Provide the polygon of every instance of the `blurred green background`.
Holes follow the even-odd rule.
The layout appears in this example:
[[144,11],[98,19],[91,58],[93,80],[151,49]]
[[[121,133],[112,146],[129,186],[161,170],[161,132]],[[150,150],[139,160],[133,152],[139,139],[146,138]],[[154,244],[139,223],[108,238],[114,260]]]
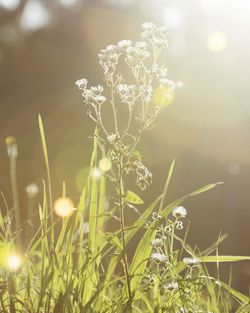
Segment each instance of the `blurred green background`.
[[[167,169],[172,159],[176,158],[176,169],[168,197],[168,202],[201,186],[211,182],[221,181],[225,184],[186,203],[191,223],[189,239],[192,244],[197,244],[202,250],[217,239],[220,231],[229,235],[219,252],[227,254],[250,255],[250,186],[250,67],[249,63],[250,47],[250,2],[246,0],[173,0],[90,0],[0,0],[0,189],[6,196],[10,207],[12,203],[9,176],[9,161],[6,153],[5,138],[10,135],[17,137],[19,151],[18,175],[23,217],[25,219],[27,203],[24,187],[35,181],[41,188],[41,180],[45,175],[37,119],[38,113],[42,115],[46,132],[52,175],[54,197],[60,197],[63,179],[67,184],[67,193],[76,203],[82,186],[81,173],[88,164],[92,147],[93,123],[88,119],[82,99],[74,84],[78,78],[87,77],[91,84],[102,83],[102,72],[96,56],[100,49],[121,39],[136,39],[140,32],[140,23],[147,21],[153,21],[167,26],[169,33],[169,47],[166,60],[170,78],[176,81],[178,86],[174,103],[164,110],[151,132],[146,133],[141,144],[145,164],[153,171],[153,184],[144,195],[147,204],[162,191]],[[249,263],[242,263],[234,266],[234,285],[241,290],[247,291],[250,273]],[[128,221],[134,217],[129,211]]]

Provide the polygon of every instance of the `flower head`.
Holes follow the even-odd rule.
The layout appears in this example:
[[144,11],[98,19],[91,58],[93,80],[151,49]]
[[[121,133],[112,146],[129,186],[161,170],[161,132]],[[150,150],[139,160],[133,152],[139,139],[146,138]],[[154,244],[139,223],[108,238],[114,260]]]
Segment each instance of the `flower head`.
[[163,287],[164,289],[171,290],[175,290],[179,288],[179,286],[177,282],[178,281],[171,281],[169,282],[164,284]]
[[195,257],[187,257],[183,258],[183,261],[186,265],[191,266],[195,266],[199,265],[200,261],[199,258]]
[[117,46],[120,51],[126,51],[131,45],[132,47],[132,41],[128,40],[122,40],[118,42]]
[[155,239],[152,241],[152,246],[156,248],[157,247],[159,247],[163,245],[163,240],[159,238]]
[[142,29],[147,30],[151,30],[156,28],[156,25],[152,22],[146,22],[142,24]]
[[173,216],[177,218],[185,218],[187,214],[187,210],[182,206],[180,206],[175,208],[174,208],[172,212]]
[[80,79],[75,82],[76,86],[81,90],[85,90],[87,86],[87,82],[88,83],[87,79],[83,78],[84,79]]
[[165,254],[161,253],[154,253],[151,255],[151,259],[157,262],[167,262],[168,260],[168,258]]

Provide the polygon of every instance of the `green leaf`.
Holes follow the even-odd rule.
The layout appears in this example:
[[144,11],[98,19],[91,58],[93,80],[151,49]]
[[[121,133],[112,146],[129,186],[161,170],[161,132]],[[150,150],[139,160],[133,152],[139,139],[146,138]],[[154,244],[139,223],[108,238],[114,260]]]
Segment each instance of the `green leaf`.
[[250,260],[250,256],[237,256],[219,255],[216,255],[212,256],[203,256],[198,258],[203,262],[207,263],[220,262],[218,263],[225,262],[234,262]]
[[143,204],[144,202],[140,197],[133,192],[128,190],[126,195],[125,197],[125,201],[129,203],[136,204]]

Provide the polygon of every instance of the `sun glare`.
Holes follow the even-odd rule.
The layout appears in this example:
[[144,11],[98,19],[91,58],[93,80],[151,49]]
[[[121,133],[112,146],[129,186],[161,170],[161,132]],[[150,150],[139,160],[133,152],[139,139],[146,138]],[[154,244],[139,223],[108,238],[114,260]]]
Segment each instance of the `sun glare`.
[[74,204],[70,198],[65,197],[61,197],[56,200],[54,204],[54,210],[56,214],[60,217],[64,218],[68,217],[72,215],[74,211]]
[[221,32],[217,31],[219,32],[214,32],[209,35],[207,41],[207,43],[209,50],[215,53],[221,52],[222,51],[226,48],[227,44],[227,37],[225,33]]
[[16,254],[11,254],[13,255],[8,256],[7,262],[8,266],[11,271],[15,271],[19,269],[21,265],[22,261],[20,257]]

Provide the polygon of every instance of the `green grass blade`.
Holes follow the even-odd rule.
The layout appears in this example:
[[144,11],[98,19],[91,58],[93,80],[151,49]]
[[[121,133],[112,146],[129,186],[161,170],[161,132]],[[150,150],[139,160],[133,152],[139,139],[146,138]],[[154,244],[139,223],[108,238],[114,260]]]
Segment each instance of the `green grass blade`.
[[205,256],[199,257],[199,258],[201,262],[209,263],[213,263],[230,262],[236,262],[250,260],[250,256],[239,256],[221,255],[216,255],[214,256]]

